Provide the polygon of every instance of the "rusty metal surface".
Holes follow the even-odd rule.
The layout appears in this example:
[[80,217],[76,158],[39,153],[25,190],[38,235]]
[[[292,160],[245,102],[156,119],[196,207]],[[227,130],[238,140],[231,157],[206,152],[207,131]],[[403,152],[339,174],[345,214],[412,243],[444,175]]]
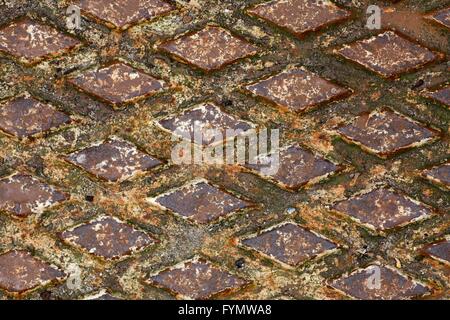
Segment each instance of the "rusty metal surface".
[[71,153],[67,158],[68,161],[82,168],[92,174],[108,181],[120,181],[125,180],[140,172],[146,171],[162,164],[159,160],[150,156],[139,150],[132,144],[123,140],[113,137],[106,141],[77,152]]
[[396,33],[391,31],[387,31],[376,36],[349,44],[338,50],[339,54],[346,58],[356,62],[369,69],[385,77],[393,77],[405,72],[412,70],[433,61],[439,57],[436,54],[424,47],[414,43],[408,40]]
[[0,208],[17,216],[22,217],[35,213],[42,213],[47,208],[56,203],[66,200],[68,196],[54,188],[54,187],[41,182],[37,179],[25,174],[15,174],[13,176],[0,180]]
[[185,262],[174,268],[162,271],[157,275],[150,277],[149,281],[155,284],[171,291],[185,298],[200,299],[205,299],[223,292],[234,290],[246,285],[247,281],[222,270],[202,260],[194,260]]
[[387,157],[401,150],[422,145],[430,141],[439,137],[439,133],[435,130],[429,129],[398,114],[387,108],[381,110],[363,114],[359,116],[351,123],[338,129],[339,133],[346,139],[361,146],[370,152],[382,157]]
[[57,110],[49,104],[45,104],[31,97],[22,97],[6,102],[0,109],[0,129],[7,133],[15,136],[19,138],[27,137],[57,128],[62,125],[70,121],[70,117],[64,113]]
[[427,247],[426,252],[436,259],[442,261],[447,264],[450,264],[450,241],[444,241],[431,245],[428,249]]
[[450,107],[450,86],[448,86],[443,88],[442,88],[433,92],[429,94],[429,98],[430,97],[447,106]]
[[432,214],[429,208],[400,194],[384,188],[380,188],[367,193],[341,202],[333,206],[334,210],[348,214],[363,224],[367,224],[379,230],[384,230],[407,224],[413,221],[424,218]]
[[69,79],[68,82],[74,85],[78,88],[103,100],[113,105],[118,105],[151,96],[163,88],[164,82],[160,81],[129,66],[120,62],[116,62],[108,66],[95,70],[89,71],[77,77]]
[[[216,129],[224,136],[231,138],[235,137],[240,132],[244,133],[254,127],[250,123],[243,121],[224,112],[216,105],[213,103],[206,102],[193,108],[183,112],[182,114],[162,119],[158,121],[159,125],[170,132],[181,138],[198,143],[195,136],[195,130],[199,133],[203,134],[202,140],[199,144],[208,145],[213,143],[215,139],[215,135],[214,131],[208,132],[209,129],[213,130]],[[226,129],[235,130],[236,132],[228,135]]]
[[176,57],[201,69],[207,71],[211,71],[219,69],[224,66],[232,63],[237,60],[256,54],[258,50],[255,46],[243,40],[232,35],[228,30],[215,26],[209,26],[199,31],[165,43],[161,44],[160,48],[168,52]]
[[38,61],[45,57],[63,53],[79,45],[81,43],[74,38],[66,35],[51,27],[26,18],[11,23],[0,30],[0,50],[8,53],[27,63],[33,63]]
[[107,259],[118,259],[131,254],[156,242],[150,236],[143,232],[137,230],[113,217],[104,216],[87,223],[62,232],[60,236],[64,241],[72,245],[80,247],[86,250],[91,254]]
[[450,189],[450,163],[446,163],[446,164],[441,165],[424,171],[423,174],[426,178],[435,183],[444,187],[445,188]]
[[450,8],[446,8],[444,9],[439,11],[432,15],[432,19],[433,19],[437,22],[447,27],[448,28],[450,28]]
[[29,252],[15,250],[4,253],[0,256],[0,288],[15,293],[22,293],[33,289],[39,286],[45,285],[50,282],[63,279],[65,275],[63,272],[40,260],[34,257]]
[[154,201],[158,204],[174,212],[199,223],[208,223],[233,212],[253,205],[249,202],[238,198],[212,185],[205,181],[198,181],[163,195],[158,196]]
[[254,84],[246,86],[247,90],[256,95],[266,99],[281,107],[295,111],[303,111],[308,107],[345,96],[350,92],[346,89],[338,86],[308,71],[300,69],[293,69],[268,78]]
[[327,0],[323,1],[295,0],[277,0],[259,4],[247,11],[249,13],[273,23],[278,26],[285,28],[299,37],[306,32],[314,31],[331,24],[347,19],[351,14],[350,12],[342,9],[337,6],[332,2]]
[[417,298],[429,293],[428,288],[414,281],[409,279],[394,269],[383,266],[379,266],[381,275],[383,280],[380,284],[380,288],[370,289],[369,290],[366,284],[370,277],[375,264],[364,269],[358,270],[351,274],[333,282],[332,286],[342,292],[352,297],[360,299],[375,299],[392,300]]
[[116,28],[125,29],[131,25],[151,19],[166,13],[170,12],[173,8],[170,4],[161,0],[102,0],[97,1],[83,0],[75,2],[87,15],[98,19]]
[[296,190],[309,183],[317,182],[340,170],[337,165],[298,146],[294,145],[281,150],[279,156],[279,168],[275,174],[264,171],[267,167],[266,160],[271,158],[270,154],[265,157],[263,154],[261,159],[256,159],[257,164],[247,163],[245,167],[265,177],[275,181],[275,182],[288,189]]
[[242,240],[243,245],[250,247],[272,258],[292,266],[296,266],[304,261],[323,254],[330,250],[335,249],[336,245],[320,236],[302,228],[295,224],[287,223],[264,232],[255,237]]
[[[450,299],[449,265],[450,211],[448,164],[450,159],[449,54],[448,0],[328,0],[316,1],[294,0],[112,0],[4,0],[0,2],[0,232],[0,299],[395,299]],[[193,123],[199,130],[216,129],[223,134],[228,129],[236,129],[226,144],[264,130],[279,130],[280,160],[278,172],[267,170],[267,160],[276,159],[269,153],[258,158],[259,163],[246,162],[223,165],[219,163],[178,163],[173,159],[188,149],[176,148],[193,138]],[[210,131],[191,151],[221,148]],[[380,7],[381,27],[370,28],[369,5]],[[78,27],[67,23],[72,14],[66,9],[73,4],[82,6]],[[381,288],[371,288],[373,278],[374,266],[380,266]],[[257,145],[248,139],[245,147]]]

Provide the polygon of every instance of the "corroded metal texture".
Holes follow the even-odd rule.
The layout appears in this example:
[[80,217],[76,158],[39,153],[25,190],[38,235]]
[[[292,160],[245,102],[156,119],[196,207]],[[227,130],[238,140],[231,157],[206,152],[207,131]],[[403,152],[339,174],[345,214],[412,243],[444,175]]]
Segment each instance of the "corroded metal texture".
[[431,16],[432,19],[448,28],[450,28],[450,7],[448,7],[437,12]]
[[79,6],[87,15],[100,20],[115,28],[125,29],[134,24],[148,20],[166,13],[170,12],[173,8],[170,4],[162,0],[99,0],[95,1],[89,0],[81,0],[76,2]]
[[21,97],[9,101],[0,107],[0,129],[7,133],[20,138],[32,136],[58,127],[70,121],[70,117],[66,114],[55,109],[55,108],[48,104],[43,103],[31,97]]
[[159,196],[152,201],[174,212],[199,223],[208,223],[233,212],[253,205],[249,202],[238,198],[212,185],[205,181],[197,181],[181,188]]
[[0,30],[0,50],[12,55],[21,61],[28,64],[36,62],[48,56],[53,56],[64,53],[80,44],[80,42],[73,37],[67,36],[50,26],[41,24],[26,18],[13,22]]
[[[448,19],[449,0],[226,0],[1,0],[0,17],[0,299],[228,299],[450,299],[450,267],[449,263],[450,217],[449,174],[450,148],[449,65],[450,49]],[[380,27],[374,9],[380,8]]]
[[445,86],[447,87],[442,88],[430,93],[428,96],[449,107],[450,107],[450,86]]
[[386,108],[384,109],[362,114],[356,118],[353,122],[338,129],[339,133],[348,141],[359,145],[369,152],[377,155],[381,157],[388,157],[402,150],[423,145],[428,142],[439,137],[439,133],[435,130],[421,125]]
[[113,217],[108,216],[104,216],[87,223],[62,232],[60,236],[64,241],[72,245],[80,247],[86,250],[91,254],[107,259],[118,259],[131,254],[152,244],[155,243],[154,239],[142,231],[137,230],[125,223]]
[[[392,300],[416,298],[429,293],[429,289],[421,284],[409,279],[394,269],[383,266],[373,265],[363,269],[358,270],[333,282],[332,286],[347,295],[359,299],[375,299]],[[379,268],[379,272],[381,281],[378,285],[371,277],[376,273],[375,268]],[[370,286],[367,284],[373,282]]]
[[450,163],[445,163],[445,164],[426,170],[423,173],[424,176],[432,182],[442,186],[445,188],[450,189]]
[[294,69],[275,75],[251,85],[246,86],[247,90],[258,96],[266,99],[281,107],[295,111],[303,111],[308,107],[342,97],[350,92],[346,89],[338,86],[308,71],[300,69]]
[[432,256],[434,258],[447,264],[450,264],[450,241],[446,240],[448,241],[444,241],[431,245],[428,249],[427,247],[426,252]]
[[117,138],[113,137],[104,142],[70,154],[67,158],[68,161],[82,168],[92,174],[108,181],[121,181],[129,178],[140,172],[148,170],[162,164],[162,162],[137,149],[133,144]]
[[115,106],[125,103],[131,102],[153,95],[163,88],[164,82],[156,79],[133,68],[121,62],[116,62],[108,66],[86,72],[77,77],[69,79],[68,82],[74,85],[78,88],[103,100]]
[[207,26],[205,29],[159,45],[161,49],[164,50],[178,58],[203,70],[208,71],[216,70],[239,59],[247,57],[256,54],[258,50],[255,46],[231,34],[228,30],[215,26]]
[[0,180],[0,209],[7,211],[19,217],[24,217],[34,213],[41,213],[50,206],[56,203],[66,200],[68,196],[53,187],[41,182],[37,179],[25,174],[15,174],[13,176]]
[[369,69],[385,77],[393,77],[422,66],[439,58],[436,54],[424,47],[408,40],[396,33],[391,31],[387,31],[371,38],[358,41],[354,43],[345,46],[337,51],[338,53],[346,58],[356,62]]
[[61,280],[66,276],[63,272],[40,260],[34,257],[29,253],[25,251],[13,250],[0,255],[0,288],[15,293],[22,293],[47,284],[53,281]]
[[266,20],[280,27],[285,28],[294,34],[300,36],[307,32],[314,31],[320,28],[346,19],[351,15],[349,11],[341,9],[332,2],[327,0],[321,1],[299,0],[275,0],[257,5],[253,8],[249,9],[248,13]]
[[385,188],[381,188],[369,192],[360,196],[356,196],[332,206],[334,210],[348,214],[359,222],[367,225],[378,230],[384,230],[400,226],[425,218],[433,213],[424,205],[405,196]]
[[331,250],[336,248],[336,245],[324,238],[300,227],[292,223],[288,223],[263,232],[260,235],[243,240],[242,244],[258,251],[268,256],[281,262],[292,266],[296,266],[304,261],[323,254]]
[[223,292],[234,290],[246,285],[247,281],[222,270],[200,259],[196,260],[184,262],[179,265],[161,272],[156,275],[150,277],[150,282],[169,290],[173,293],[181,296],[185,298],[200,299],[206,299]]
[[294,145],[281,150],[279,154],[279,168],[274,172],[270,172],[268,165],[275,161],[274,155],[261,155],[251,161],[244,166],[262,176],[274,181],[285,188],[296,190],[309,183],[317,182],[336,172],[340,169],[337,165],[298,146]]

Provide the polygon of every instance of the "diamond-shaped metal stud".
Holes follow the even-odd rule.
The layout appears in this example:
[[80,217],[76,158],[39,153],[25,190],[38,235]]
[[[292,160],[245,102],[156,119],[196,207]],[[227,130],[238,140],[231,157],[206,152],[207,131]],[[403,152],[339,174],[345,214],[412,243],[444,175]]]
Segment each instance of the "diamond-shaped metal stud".
[[400,227],[418,220],[429,216],[433,213],[427,206],[404,195],[385,188],[379,188],[364,194],[356,196],[338,203],[333,206],[333,210],[349,215],[350,217],[372,229],[379,230],[387,230],[396,227]]
[[448,28],[450,28],[450,7],[446,8],[445,8],[435,13],[428,17],[430,18],[436,22]]
[[282,108],[297,112],[303,111],[310,107],[323,103],[338,99],[348,95],[350,91],[326,80],[309,71],[297,68],[276,75],[249,85],[245,87],[249,92]]
[[54,129],[70,121],[70,117],[64,113],[57,110],[49,104],[43,103],[31,97],[21,97],[8,101],[4,106],[0,106],[0,129],[9,134],[21,138],[28,137]]
[[340,170],[338,166],[331,162],[319,156],[315,155],[311,152],[298,146],[294,145],[279,150],[278,158],[274,155],[267,155],[261,154],[245,165],[245,167],[266,178],[273,181],[282,187],[287,189],[296,190],[308,184],[312,184],[320,181]]
[[326,0],[319,1],[301,0],[275,0],[256,5],[247,11],[249,13],[272,23],[279,27],[286,29],[290,32],[297,36],[301,36],[307,32],[314,31],[331,24],[347,19],[352,13],[340,8],[330,1]]
[[292,223],[286,223],[261,232],[259,235],[242,240],[242,244],[255,250],[270,258],[292,267],[297,266],[307,260],[329,253],[336,248],[336,245],[323,237]]
[[422,174],[424,177],[444,188],[450,190],[450,162],[439,166],[434,167],[430,169],[424,171]]
[[0,209],[9,212],[18,217],[25,217],[34,214],[39,214],[49,207],[64,200],[68,199],[68,195],[64,194],[53,187],[41,182],[37,179],[25,174],[17,174],[10,177],[0,180]]
[[33,64],[38,62],[45,58],[62,54],[80,45],[79,41],[69,36],[65,35],[52,27],[24,18],[8,25],[0,30],[0,50],[15,57],[21,62],[27,64]]
[[203,30],[187,35],[181,37],[175,40],[166,42],[160,45],[161,49],[169,53],[181,61],[197,67],[205,71],[212,71],[217,70],[240,59],[253,55],[257,53],[257,48],[248,42],[233,35],[227,30],[220,27],[212,26],[206,26]]
[[332,283],[332,287],[348,296],[358,299],[367,300],[388,300],[411,299],[420,297],[430,292],[428,288],[402,274],[397,270],[393,268],[374,264],[366,268],[357,270],[349,275],[345,275]]
[[128,103],[134,102],[154,95],[163,89],[166,84],[162,81],[154,78],[121,62],[115,62],[110,65],[93,70],[90,70],[74,78],[67,79],[69,82],[82,91],[110,104],[115,107]]
[[431,245],[426,248],[426,253],[433,257],[435,259],[445,264],[450,266],[450,241],[446,240],[447,241],[441,241],[437,243]]
[[[231,139],[240,134],[244,134],[255,126],[253,124],[239,119],[222,111],[218,106],[210,102],[206,102],[175,116],[170,116],[157,122],[165,130],[183,139],[203,145],[209,145],[218,142],[222,143],[224,139]],[[222,136],[221,141],[216,141],[216,129]],[[197,141],[196,134],[200,136],[202,141]],[[229,132],[228,130],[234,130],[234,135]]]
[[68,161],[82,168],[95,176],[106,180],[112,182],[122,181],[130,178],[140,172],[146,171],[162,164],[162,162],[137,149],[135,146],[128,142],[118,138],[113,137],[102,143],[92,146],[80,151],[70,154],[67,158]]
[[84,13],[114,28],[126,29],[132,25],[163,15],[173,10],[173,6],[166,2],[161,0],[79,0],[78,5]]
[[376,36],[347,45],[337,51],[341,55],[346,58],[357,63],[382,76],[388,78],[397,76],[403,73],[411,71],[420,67],[437,59],[438,55],[424,47],[410,41],[396,33],[391,31],[387,31]]
[[422,145],[438,138],[440,134],[437,130],[428,128],[414,121],[387,108],[380,110],[376,110],[370,113],[365,113],[356,118],[353,122],[347,125],[341,127],[337,130],[345,140],[358,145],[368,152],[376,155],[382,158],[386,158],[404,150]]
[[179,188],[158,196],[151,201],[184,217],[199,223],[204,224],[209,223],[236,211],[252,206],[253,204],[247,201],[239,199],[231,194],[212,185],[204,180],[199,180]]
[[449,107],[450,107],[450,85],[446,86],[437,90],[427,94],[427,96]]
[[192,259],[194,260],[184,262],[174,267],[163,271],[149,278],[149,283],[168,290],[175,295],[184,299],[188,298],[192,299],[201,300],[207,299],[226,291],[236,290],[248,284],[246,280],[233,275],[214,266],[210,263],[201,259]]
[[110,260],[120,259],[128,256],[150,245],[156,243],[154,239],[145,233],[135,229],[129,225],[113,217],[107,216],[103,216],[85,224],[80,225],[65,231],[60,234],[61,239],[70,244],[84,249],[96,256]]
[[44,286],[54,281],[59,281],[65,278],[66,275],[61,271],[45,262],[39,259],[34,257],[26,251],[18,250],[13,250],[0,255],[0,288],[8,291],[8,292],[20,294],[29,291],[38,287]]

